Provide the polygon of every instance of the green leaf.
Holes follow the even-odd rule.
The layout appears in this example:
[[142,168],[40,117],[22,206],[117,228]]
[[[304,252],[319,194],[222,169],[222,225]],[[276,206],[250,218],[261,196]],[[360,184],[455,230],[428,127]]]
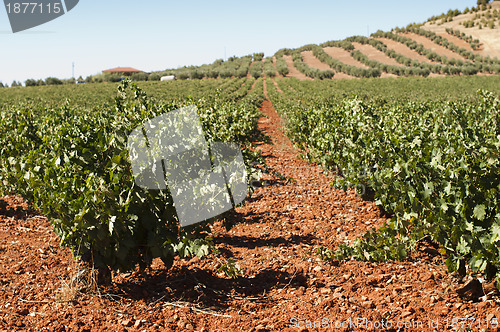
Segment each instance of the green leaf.
[[474,210],[473,211],[473,216],[477,219],[481,221],[484,220],[484,219],[486,215],[486,207],[482,204],[475,206]]
[[491,241],[492,243],[500,241],[500,225],[496,223],[494,223],[491,228],[491,232],[490,230],[491,236]]
[[114,227],[115,222],[116,220],[116,216],[112,216],[110,219],[108,227],[109,227],[109,231],[110,235],[112,235]]
[[470,253],[470,247],[468,243],[466,242],[464,238],[461,238],[458,243],[457,248],[458,252],[463,255],[466,255]]
[[424,190],[423,194],[424,198],[428,198],[432,193],[434,189],[434,187],[433,183],[425,183],[424,186]]

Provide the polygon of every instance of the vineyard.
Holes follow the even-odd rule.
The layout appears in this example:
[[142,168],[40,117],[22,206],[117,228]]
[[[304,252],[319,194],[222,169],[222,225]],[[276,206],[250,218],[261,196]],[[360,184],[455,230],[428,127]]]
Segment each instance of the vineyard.
[[[4,89],[1,96],[0,175],[3,197],[0,202],[2,264],[8,267],[0,275],[4,306],[0,311],[0,322],[17,330],[33,323],[39,326],[72,326],[73,330],[106,322],[107,329],[125,328],[216,329],[221,324],[229,329],[261,326],[261,330],[293,329],[293,317],[328,317],[345,320],[353,316],[407,322],[469,314],[486,324],[496,324],[499,229],[499,166],[500,132],[498,124],[500,86],[499,77],[469,77],[298,81],[277,76],[278,58],[261,58],[260,75],[214,80],[105,84]],[[247,168],[250,193],[246,203],[220,217],[188,228],[180,228],[170,192],[140,189],[134,182],[127,151],[127,136],[139,123],[187,105],[196,105],[207,141],[237,142],[241,147]],[[423,309],[429,305],[435,308],[434,315]],[[91,313],[100,307],[105,316]],[[52,303],[58,307],[54,312],[47,305]]]
[[355,187],[360,194],[371,198],[394,217],[378,231],[370,232],[351,246],[344,245],[336,252],[327,252],[330,259],[343,260],[351,258],[372,261],[406,258],[408,251],[414,249],[419,241],[426,240],[440,244],[440,251],[448,256],[447,265],[453,271],[467,265],[475,272],[485,272],[489,278],[496,276],[499,269],[498,245],[500,220],[499,201],[500,180],[499,175],[500,127],[498,121],[500,101],[493,93],[482,91],[471,101],[400,101],[392,102],[358,97],[339,99],[316,92],[329,90],[317,82],[307,87],[292,85],[294,91],[281,95],[276,91],[270,92],[272,102],[285,119],[289,135],[293,141],[307,151],[306,158],[341,176],[334,184],[340,188]]
[[[47,107],[42,100],[8,108],[2,113],[1,160],[3,192],[16,192],[29,201],[46,216],[54,220],[55,233],[61,238],[62,244],[70,247],[75,255],[93,263],[98,267],[125,270],[133,268],[137,264],[148,266],[153,258],[160,257],[167,266],[171,265],[175,254],[185,256],[191,253],[201,256],[208,250],[208,244],[200,240],[201,229],[192,230],[198,237],[190,240],[189,233],[181,232],[175,220],[171,197],[163,191],[145,191],[135,185],[130,166],[127,147],[127,135],[142,122],[163,113],[177,109],[186,104],[192,104],[198,107],[204,131],[209,142],[217,141],[234,142],[246,148],[255,137],[258,117],[258,106],[262,101],[262,94],[247,93],[253,81],[244,82],[236,79],[207,88],[224,88],[226,93],[197,99],[178,101],[155,103],[138,87],[125,81],[119,88],[114,108],[101,106],[97,103],[83,108],[68,103],[61,107]],[[249,165],[253,160],[251,151],[246,150]],[[182,93],[189,93],[191,89],[184,89]],[[170,222],[165,225],[161,220]]]
[[[284,48],[271,55],[260,52],[205,64],[123,77],[117,74],[89,76],[82,85],[51,77],[0,88],[0,331],[48,330],[53,331],[379,331],[443,331],[497,331],[500,327],[500,54],[498,43],[500,1],[461,11],[452,10],[421,24],[295,48]],[[145,189],[136,178],[133,159],[139,154],[152,155],[156,144],[148,133],[162,133],[153,120],[175,114],[182,109],[194,110],[204,151],[181,150],[177,165],[150,157],[149,171],[164,178],[167,189]],[[180,170],[177,182],[221,172],[231,208],[198,224],[182,227],[177,197],[181,191],[169,176],[173,169]],[[242,157],[248,194],[238,205],[230,188],[235,175],[228,171],[216,147],[231,142]],[[131,134],[143,132],[145,151],[131,149]],[[198,191],[208,202],[217,195],[210,183]],[[188,119],[181,119],[172,136],[190,131]],[[159,81],[164,75],[175,76],[175,80]],[[203,153],[203,166],[194,161]]]

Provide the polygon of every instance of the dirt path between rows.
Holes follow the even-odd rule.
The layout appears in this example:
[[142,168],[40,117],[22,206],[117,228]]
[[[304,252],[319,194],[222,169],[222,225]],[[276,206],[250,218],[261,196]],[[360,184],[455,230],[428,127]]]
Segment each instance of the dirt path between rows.
[[[487,318],[491,328],[492,319],[500,316],[497,303],[493,300],[474,302],[463,300],[454,292],[454,280],[447,275],[443,257],[431,248],[420,248],[406,262],[368,263],[354,261],[331,263],[323,262],[314,250],[321,246],[335,248],[344,241],[356,238],[370,227],[379,225],[385,220],[374,202],[361,200],[355,193],[332,189],[333,176],[324,174],[320,168],[297,157],[299,153],[282,131],[283,121],[269,100],[265,100],[261,108],[263,115],[259,121],[259,129],[270,139],[255,143],[266,159],[267,165],[280,174],[264,174],[263,183],[250,197],[245,206],[238,207],[232,217],[236,224],[227,232],[218,221],[212,229],[212,236],[220,253],[203,259],[177,260],[168,271],[158,259],[146,272],[114,273],[112,286],[101,288],[99,294],[79,294],[69,302],[55,303],[57,292],[77,270],[68,249],[61,249],[48,221],[33,212],[17,197],[7,197],[9,206],[19,211],[0,214],[0,331],[20,331],[46,328],[50,331],[314,331],[326,326],[329,331],[389,330],[389,321],[395,332],[411,325],[418,330],[442,331],[455,318],[475,318],[467,321],[477,330],[479,322],[485,327]],[[228,258],[233,258],[244,272],[243,276],[232,279],[217,270]]]

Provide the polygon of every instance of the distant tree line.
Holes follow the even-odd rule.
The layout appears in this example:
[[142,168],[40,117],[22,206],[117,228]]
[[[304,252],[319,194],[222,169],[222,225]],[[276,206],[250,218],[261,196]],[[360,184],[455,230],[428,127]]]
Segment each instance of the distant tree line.
[[[246,77],[249,72],[252,62],[256,63],[262,61],[264,57],[264,53],[255,53],[253,54],[240,57],[232,56],[225,61],[222,59],[217,59],[212,63],[199,66],[186,66],[175,69],[170,69],[149,73],[135,73],[127,77],[134,81],[160,81],[161,77],[166,76],[175,76],[178,80],[213,78],[227,78],[231,77],[242,78]],[[116,82],[123,80],[124,76],[113,72],[113,74],[100,74],[88,76],[84,81],[87,83]],[[259,65],[256,66],[251,73],[254,77],[262,75],[262,66],[259,73]]]
[[72,84],[76,83],[74,79],[67,80],[63,80],[53,77],[49,77],[44,80],[40,79],[38,80],[32,79],[28,79],[24,82],[26,87],[34,86],[55,85],[71,84]]
[[477,12],[481,10],[486,10],[492,6],[488,4],[492,1],[490,0],[478,0],[477,3],[477,7],[473,7],[469,9],[468,6],[462,13],[459,9],[454,10],[450,10],[446,13],[444,13],[438,16],[432,16],[432,17],[428,19],[428,22],[434,23],[439,20],[441,19],[440,24],[453,21],[453,18],[461,14],[465,14],[473,12]]
[[488,5],[491,1],[492,0],[478,0],[477,3],[478,6],[484,6]]
[[[264,53],[253,53],[255,54],[241,57],[232,56],[225,61],[221,59],[217,59],[211,64],[199,66],[192,66],[169,70],[161,72],[158,72],[159,76],[155,77],[155,80],[159,80],[161,76],[167,75],[175,75],[177,79],[192,79],[215,78],[226,78],[233,77],[242,78],[246,77],[249,72],[251,63],[261,62],[264,56]],[[252,76],[256,76],[259,68],[255,68]],[[262,75],[262,71],[258,75]],[[150,80],[152,80],[150,75]],[[155,73],[150,74],[154,75]]]

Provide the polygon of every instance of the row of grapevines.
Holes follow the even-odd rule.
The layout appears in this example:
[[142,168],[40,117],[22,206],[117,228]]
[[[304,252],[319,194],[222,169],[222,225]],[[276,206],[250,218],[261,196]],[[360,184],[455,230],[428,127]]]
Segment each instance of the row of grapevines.
[[[24,87],[18,87],[1,90],[0,107],[24,102],[28,100],[50,107],[58,106],[70,100],[72,106],[77,106],[85,108],[91,108],[96,105],[113,107],[115,103],[116,90],[119,85],[118,83],[93,83],[95,84],[52,86]],[[185,81],[161,82],[153,81],[141,83],[141,87],[150,97],[163,102],[182,102],[188,99],[199,99],[213,95],[215,91],[220,90],[224,92],[219,98],[224,98],[233,99],[234,94],[246,80],[246,78],[228,78],[222,79],[187,80]]]
[[319,82],[305,81],[300,81],[296,79],[277,79],[276,82],[289,98],[294,98],[306,101],[313,100],[344,99],[355,95],[364,100],[368,100],[372,103],[385,103],[407,101],[419,101],[475,100],[477,89],[484,89],[500,95],[500,76],[449,76],[432,78],[410,77],[389,78],[381,80],[377,79],[333,80]]
[[378,102],[356,97],[346,98],[313,98],[294,100],[293,94],[281,95],[270,86],[269,94],[276,108],[286,120],[288,135],[300,146],[307,149],[307,157],[329,169],[336,169],[344,178],[336,181],[338,185],[365,188],[374,195],[375,202],[393,216],[381,229],[370,231],[350,245],[344,244],[334,253],[337,259],[353,258],[372,261],[403,258],[420,241],[425,239],[439,243],[442,252],[448,255],[447,264],[452,271],[465,261],[474,272],[482,271],[489,277],[497,276],[500,265],[500,99],[491,93],[482,90],[473,101],[408,101]]
[[[208,223],[180,229],[172,199],[169,191],[146,190],[137,186],[133,180],[127,147],[127,138],[131,131],[149,119],[187,104],[195,104],[198,108],[200,117],[208,141],[223,141],[236,142],[246,149],[257,132],[258,105],[263,99],[262,88],[253,90],[236,101],[227,101],[214,91],[203,98],[196,100],[189,98],[182,101],[155,101],[133,83],[125,81],[118,87],[119,92],[113,107],[97,102],[91,107],[74,106],[70,102],[49,106],[49,101],[31,100],[14,104],[1,104],[0,112],[0,192],[17,192],[53,221],[55,231],[64,245],[70,247],[75,255],[92,262],[97,266],[123,270],[134,268],[138,264],[143,267],[149,265],[154,257],[160,257],[168,268],[172,264],[174,256],[204,255],[209,252],[209,243],[204,240]],[[255,154],[244,151],[245,158],[257,158]],[[157,89],[164,89],[162,82],[158,82]],[[239,81],[230,81],[229,85],[238,85]],[[229,82],[221,81],[212,87]],[[174,85],[168,85],[174,91]]]

